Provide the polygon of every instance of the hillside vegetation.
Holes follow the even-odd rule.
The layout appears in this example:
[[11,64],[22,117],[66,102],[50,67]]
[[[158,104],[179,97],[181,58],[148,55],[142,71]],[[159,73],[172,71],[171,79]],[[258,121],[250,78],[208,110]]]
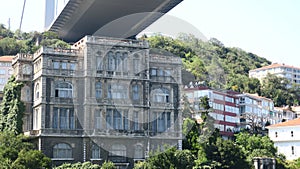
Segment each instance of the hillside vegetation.
[[0,56],[9,55],[15,55],[18,53],[33,53],[42,45],[54,47],[70,47],[68,46],[70,45],[63,41],[58,39],[58,37],[55,33],[49,32],[45,32],[41,33],[37,32],[31,32],[29,33],[17,31],[13,32],[5,28],[4,24],[0,24]]
[[271,64],[271,61],[236,47],[227,47],[220,41],[215,38],[210,39],[207,43],[191,35],[181,34],[176,40],[169,37],[157,36],[147,38],[152,48],[155,48],[168,51],[182,58],[184,66],[184,74],[187,71],[194,75],[194,78],[185,79],[187,76],[183,75],[183,84],[187,85],[191,81],[199,81],[203,84],[214,88],[227,89],[240,92],[255,93],[265,97],[273,99],[275,106],[299,105],[300,92],[299,91],[299,85],[293,84],[288,88],[289,81],[283,78],[270,75],[265,78],[262,84],[257,78],[249,78],[248,74],[249,70],[259,68]]

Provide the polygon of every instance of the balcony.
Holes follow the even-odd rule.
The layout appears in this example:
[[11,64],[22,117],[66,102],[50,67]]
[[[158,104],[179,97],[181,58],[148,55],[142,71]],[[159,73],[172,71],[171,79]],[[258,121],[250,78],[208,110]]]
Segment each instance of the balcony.
[[82,39],[73,45],[73,47],[77,48],[78,47],[82,45],[80,44],[85,44],[86,42],[91,43],[101,44],[105,45],[114,46],[131,47],[137,48],[135,47],[144,48],[149,48],[149,45],[147,41],[133,40],[126,39],[114,38],[107,37],[91,36],[86,36],[86,37]]
[[16,80],[19,81],[32,81],[32,75],[30,74],[25,74],[19,73],[14,76],[16,76]]
[[160,137],[169,138],[180,137],[180,133],[179,131],[175,132],[168,131],[160,132],[156,132],[144,130],[123,130],[105,129],[96,129],[92,130],[85,130],[85,134],[89,135],[90,136],[114,136],[121,137],[119,136],[134,137],[145,137],[149,135],[151,137]]
[[83,135],[83,130],[81,129],[55,129],[50,128],[46,129],[43,129],[41,130],[41,134],[46,135],[53,135],[51,134],[60,135],[81,135],[79,136]]
[[38,57],[42,54],[60,55],[73,56],[78,56],[79,52],[79,50],[75,49],[68,49],[56,48],[52,48],[43,46],[34,53],[34,57],[33,57],[34,59]]
[[31,62],[33,59],[33,55],[20,53],[16,55],[12,60],[12,65],[18,61],[26,61]]

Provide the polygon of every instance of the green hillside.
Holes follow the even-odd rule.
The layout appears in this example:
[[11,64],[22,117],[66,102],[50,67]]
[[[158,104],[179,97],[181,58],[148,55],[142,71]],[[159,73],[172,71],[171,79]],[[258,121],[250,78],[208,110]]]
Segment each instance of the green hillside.
[[[190,72],[194,75],[197,81],[206,81],[210,86],[214,87],[232,89],[239,91],[245,90],[247,83],[246,81],[256,81],[248,78],[248,74],[249,70],[262,67],[272,63],[266,59],[238,48],[233,48],[225,47],[221,42],[216,39],[212,39],[207,42],[205,42],[190,35],[182,34],[178,39],[174,39],[166,37],[159,36],[151,37],[147,38],[152,48],[156,48],[166,50],[175,54],[179,56],[183,59],[185,69]],[[244,82],[241,84],[236,84],[236,79],[240,79],[237,81]]]

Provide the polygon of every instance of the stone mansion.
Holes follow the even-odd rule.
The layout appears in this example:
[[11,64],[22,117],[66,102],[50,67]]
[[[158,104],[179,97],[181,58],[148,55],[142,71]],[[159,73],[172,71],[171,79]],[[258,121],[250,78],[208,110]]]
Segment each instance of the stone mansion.
[[26,105],[26,110],[24,120],[24,131],[32,140],[38,149],[52,159],[54,165],[59,165],[66,162],[70,163],[90,161],[100,164],[107,160],[114,162],[118,168],[133,168],[135,162],[146,159],[149,152],[161,149],[166,145],[181,146],[181,129],[182,121],[180,109],[181,71],[182,64],[180,58],[171,54],[150,49],[147,41],[91,36],[85,36],[69,49],[59,49],[43,47],[32,55],[18,54],[13,59],[12,64],[16,78],[25,84],[22,90],[22,99]]

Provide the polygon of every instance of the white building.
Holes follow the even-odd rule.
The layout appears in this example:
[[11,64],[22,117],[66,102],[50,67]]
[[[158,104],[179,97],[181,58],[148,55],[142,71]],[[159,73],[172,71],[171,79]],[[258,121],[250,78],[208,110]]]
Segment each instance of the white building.
[[273,64],[256,69],[250,70],[249,73],[249,77],[253,78],[257,78],[260,80],[261,80],[267,76],[267,74],[273,74],[279,77],[283,77],[286,78],[291,82],[295,83],[300,84],[300,68],[288,65],[276,63],[273,63]]
[[12,60],[14,56],[1,56],[0,59],[0,91],[3,91],[4,87],[6,84],[8,80],[11,76],[13,73],[12,64]]
[[300,118],[296,118],[298,119],[291,120],[286,122],[280,123],[266,127],[269,129],[269,135],[270,139],[274,142],[274,146],[277,147],[279,153],[281,153],[285,155],[287,159],[288,160],[292,160],[296,159],[300,157]]
[[259,96],[255,94],[244,93],[239,95],[240,100],[239,105],[241,117],[241,128],[249,128],[257,126],[262,127],[264,127],[268,120],[270,122],[270,116],[274,111],[274,104],[272,100],[264,97]]

